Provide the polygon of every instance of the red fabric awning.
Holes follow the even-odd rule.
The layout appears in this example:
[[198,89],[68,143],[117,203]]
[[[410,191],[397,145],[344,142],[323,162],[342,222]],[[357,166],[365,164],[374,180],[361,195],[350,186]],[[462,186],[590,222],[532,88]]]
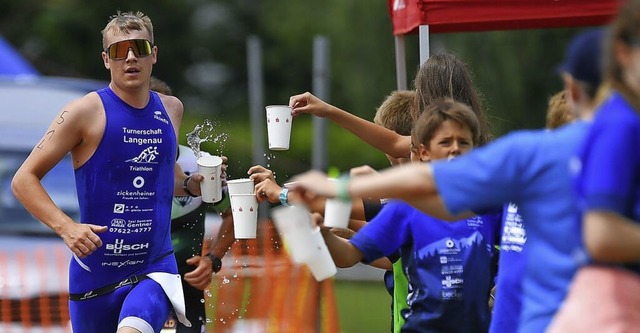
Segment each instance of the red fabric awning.
[[607,24],[616,13],[621,1],[617,0],[388,0],[388,5],[392,20],[394,36],[416,32],[420,25],[429,25],[429,31],[433,33],[521,29],[590,26]]

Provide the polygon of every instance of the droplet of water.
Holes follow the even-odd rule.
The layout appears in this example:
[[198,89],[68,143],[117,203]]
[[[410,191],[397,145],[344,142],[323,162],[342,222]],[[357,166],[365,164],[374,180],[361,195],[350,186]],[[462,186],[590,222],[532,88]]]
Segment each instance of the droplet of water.
[[205,119],[204,123],[196,125],[192,131],[187,134],[187,143],[197,158],[201,157],[201,143],[206,142],[210,142],[219,144],[218,151],[214,152],[219,155],[220,155],[223,149],[224,144],[228,138],[228,133],[216,133],[215,128],[219,124],[208,119]]

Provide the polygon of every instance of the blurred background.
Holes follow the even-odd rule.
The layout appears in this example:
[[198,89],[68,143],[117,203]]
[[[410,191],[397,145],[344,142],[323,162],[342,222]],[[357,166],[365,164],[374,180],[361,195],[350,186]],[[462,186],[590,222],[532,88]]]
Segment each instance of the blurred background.
[[[227,140],[215,144],[205,145],[204,149],[229,156],[230,177],[240,177],[251,165],[251,138],[248,97],[247,38],[258,38],[262,47],[262,69],[265,104],[287,104],[290,96],[312,90],[313,59],[313,39],[320,35],[327,39],[329,47],[328,102],[366,119],[372,119],[376,108],[396,86],[394,43],[388,7],[385,1],[354,0],[350,1],[328,0],[317,1],[247,0],[228,1],[208,0],[157,0],[152,2],[140,0],[87,2],[79,0],[33,0],[13,1],[1,0],[0,5],[0,33],[43,75],[68,76],[108,81],[109,77],[101,62],[101,30],[115,11],[142,11],[152,17],[159,54],[153,74],[168,83],[185,104],[186,114],[180,139],[184,143],[188,132],[206,119],[216,122],[216,131],[227,134]],[[431,35],[431,53],[444,49],[456,54],[469,65],[491,119],[495,137],[514,129],[542,127],[548,98],[562,87],[554,68],[562,60],[565,44],[577,29],[542,29]],[[388,165],[384,155],[364,145],[346,131],[328,124],[328,164],[345,170],[366,163],[380,169]],[[311,116],[296,117],[293,129],[291,151],[266,153],[266,159],[281,181],[309,168],[311,157]],[[409,87],[419,64],[417,35],[409,35],[406,39],[407,66]]]
[[[262,131],[255,132],[251,125],[249,88],[248,51],[249,40],[261,44],[261,75],[264,83],[263,104],[288,104],[289,96],[313,90],[313,66],[314,40],[323,37],[329,47],[326,101],[363,118],[372,120],[377,107],[391,91],[396,89],[395,55],[391,21],[386,1],[354,0],[349,1],[331,0],[284,1],[280,0],[157,0],[153,1],[133,0],[88,1],[76,0],[0,0],[0,33],[41,75],[78,78],[107,83],[110,77],[101,60],[101,30],[115,11],[142,11],[152,18],[159,53],[154,75],[169,84],[186,107],[179,141],[186,144],[186,134],[209,119],[215,126],[214,132],[224,139],[203,145],[203,150],[229,157],[229,178],[242,178],[253,163],[252,141],[256,132],[266,141],[266,122]],[[469,33],[431,34],[430,47],[432,53],[442,50],[453,52],[468,64],[490,118],[495,138],[515,129],[543,127],[548,99],[563,87],[555,68],[562,61],[566,43],[579,29],[563,28]],[[381,271],[364,274],[341,270],[334,285],[341,332],[388,332],[390,297],[385,291]],[[312,116],[304,115],[294,119],[290,150],[279,152],[264,150],[263,162],[276,173],[278,182],[283,183],[290,177],[312,167]],[[354,166],[368,164],[375,168],[387,168],[388,162],[382,153],[365,145],[349,133],[330,123],[327,127],[327,165],[345,171]],[[408,35],[405,41],[409,89],[419,63],[418,35]],[[11,252],[0,252],[0,279],[14,275],[11,260]],[[11,172],[6,172],[2,182],[5,194],[2,200],[11,200],[8,189]],[[5,301],[3,308],[16,308],[25,301]],[[56,261],[64,272],[67,259],[62,253]],[[56,305],[64,311],[65,295],[56,297]],[[66,277],[60,276],[57,285],[64,285]],[[10,117],[5,117],[0,125],[8,125]],[[14,159],[17,166],[25,155]],[[2,157],[0,166],[11,160]],[[20,205],[12,200],[7,207]],[[3,207],[0,217],[9,211]],[[20,314],[11,312],[14,319]],[[59,110],[47,110],[52,114]]]

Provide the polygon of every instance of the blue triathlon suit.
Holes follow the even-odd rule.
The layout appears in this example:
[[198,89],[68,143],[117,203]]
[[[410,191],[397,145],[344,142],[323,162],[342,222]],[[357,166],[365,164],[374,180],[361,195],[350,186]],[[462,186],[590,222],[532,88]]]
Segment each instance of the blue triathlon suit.
[[400,250],[404,271],[409,283],[409,291],[407,302],[409,308],[402,312],[405,322],[401,332],[488,332],[490,317],[488,306],[489,291],[491,287],[494,273],[494,249],[500,229],[500,214],[478,216],[455,222],[445,222],[427,215],[401,201],[394,200],[388,202],[376,217],[368,223],[354,235],[350,242],[364,254],[365,262],[369,263],[379,258],[391,255]]
[[[106,125],[104,134],[95,152],[85,164],[75,170],[76,185],[82,222],[108,227],[107,232],[98,234],[104,244],[83,260],[75,257],[70,261],[70,294],[84,294],[134,276],[155,272],[177,273],[177,266],[172,251],[170,228],[171,204],[174,186],[174,168],[177,150],[175,133],[166,110],[155,92],[150,92],[149,102],[145,108],[139,109],[130,106],[123,101],[108,87],[97,91],[105,108]],[[138,283],[123,287],[101,296],[79,301],[70,301],[70,313],[74,333],[116,333],[118,323],[124,319],[159,333],[171,309],[171,303],[158,283],[148,278]]]
[[492,316],[489,332],[494,333],[512,333],[517,331],[520,315],[522,300],[522,282],[526,260],[526,242],[527,238],[524,220],[518,212],[518,208],[516,204],[512,203],[504,204],[502,219],[502,232],[500,246],[498,271],[496,284],[497,286]]
[[[576,183],[580,206],[582,212],[593,210],[610,211],[640,223],[640,190],[640,117],[638,113],[625,99],[620,93],[614,92],[601,106],[594,119],[592,127],[585,140],[579,155],[581,168],[578,172]],[[640,264],[625,266],[636,273],[640,273]],[[582,224],[580,224],[577,232],[582,232]]]
[[[434,178],[439,192],[448,210],[454,214],[469,210],[476,211],[511,201],[518,206],[518,210],[526,224],[526,261],[524,277],[522,284],[523,297],[518,332],[543,333],[567,294],[569,284],[577,269],[584,262],[584,251],[580,234],[576,232],[576,221],[577,206],[570,169],[570,162],[586,134],[589,125],[583,121],[577,121],[555,130],[520,131],[510,134],[447,163],[437,162],[432,163]],[[503,268],[501,275],[510,273]]]

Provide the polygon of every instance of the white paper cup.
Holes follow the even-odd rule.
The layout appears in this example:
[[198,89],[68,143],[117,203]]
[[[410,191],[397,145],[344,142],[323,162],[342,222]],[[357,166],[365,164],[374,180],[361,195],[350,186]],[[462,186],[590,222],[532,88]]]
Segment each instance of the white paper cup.
[[306,207],[301,205],[297,206],[280,206],[272,209],[271,213],[276,227],[284,242],[290,256],[295,263],[301,264],[306,262],[313,256],[314,248],[312,245],[312,236],[311,231],[313,231],[310,213]]
[[234,194],[230,196],[234,229],[234,234],[236,239],[252,239],[256,238],[257,231],[258,203],[254,194]]
[[324,220],[323,225],[327,227],[347,229],[348,227],[352,206],[352,202],[346,202],[342,200],[333,198],[329,198],[326,200],[325,207]]
[[[324,220],[323,225],[327,227],[332,227],[345,229],[348,228],[349,221],[351,214],[352,205],[351,201],[345,201],[340,199],[334,198],[328,198],[325,203]],[[335,178],[330,180],[338,182]]]
[[247,178],[243,178],[241,179],[227,180],[227,186],[229,195],[240,194],[255,194],[255,189],[254,180]]
[[292,120],[293,118],[291,114],[292,110],[291,107],[284,105],[270,105],[266,107],[267,127],[269,150],[288,150],[290,145],[290,140]]
[[312,231],[312,239],[314,251],[313,255],[306,261],[306,265],[310,270],[315,279],[319,282],[333,276],[337,273],[337,269],[322,235],[319,226],[316,229]]
[[203,201],[209,203],[219,202],[222,198],[222,189],[221,176],[222,158],[218,156],[214,156],[207,153],[202,153],[201,156],[197,160],[198,168],[198,172],[204,176],[204,180],[200,183],[201,189],[201,196]]

